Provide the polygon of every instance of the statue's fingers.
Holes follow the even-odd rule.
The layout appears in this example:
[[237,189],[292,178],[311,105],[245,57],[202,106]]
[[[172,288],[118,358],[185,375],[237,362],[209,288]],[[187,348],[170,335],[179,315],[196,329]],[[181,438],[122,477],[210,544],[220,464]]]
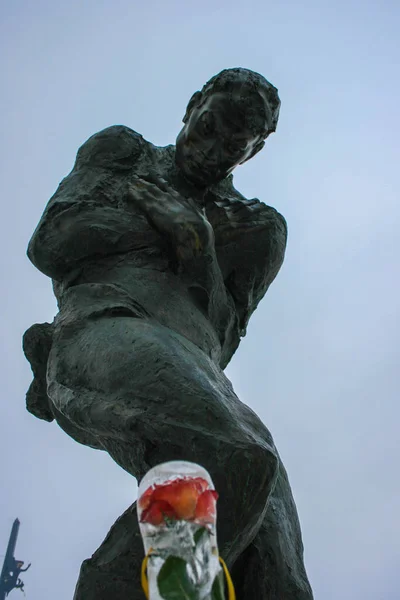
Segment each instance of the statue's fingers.
[[134,182],[133,188],[133,192],[139,193],[143,200],[155,200],[153,199],[161,200],[165,193],[156,185],[149,182],[143,179],[139,179]]
[[152,185],[156,186],[164,191],[165,191],[166,186],[166,182],[161,178],[154,171],[150,171],[146,176],[143,176],[143,179]]
[[152,185],[153,185],[163,192],[173,196],[177,198],[181,198],[178,192],[172,188],[168,182],[153,171],[150,172],[144,179]]

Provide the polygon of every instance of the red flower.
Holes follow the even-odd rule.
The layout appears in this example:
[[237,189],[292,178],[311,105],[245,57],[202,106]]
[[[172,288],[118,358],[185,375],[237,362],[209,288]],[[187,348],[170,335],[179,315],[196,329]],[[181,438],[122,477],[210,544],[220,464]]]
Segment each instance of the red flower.
[[199,477],[197,478],[181,478],[170,481],[160,485],[154,485],[147,489],[142,495],[139,500],[139,506],[142,510],[141,518],[141,522],[146,522],[155,525],[160,525],[165,523],[165,516],[171,519],[182,520],[192,520],[200,523],[204,525],[214,523],[216,516],[216,501],[219,495],[213,490],[206,489],[210,486],[206,480]]

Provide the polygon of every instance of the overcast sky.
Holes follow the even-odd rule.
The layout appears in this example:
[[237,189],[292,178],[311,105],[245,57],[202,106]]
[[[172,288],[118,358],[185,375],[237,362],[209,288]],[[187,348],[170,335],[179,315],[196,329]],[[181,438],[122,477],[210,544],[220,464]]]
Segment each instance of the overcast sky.
[[235,184],[246,197],[257,197],[284,213],[290,229],[285,265],[251,321],[247,335],[227,371],[240,398],[254,408],[272,432],[289,473],[302,524],[306,565],[316,600],[398,600],[400,583],[399,380],[399,177],[400,5],[396,0],[294,0],[290,1],[186,0],[6,0],[1,3],[0,49],[1,183],[1,375],[0,464],[1,468],[0,555],[4,553],[13,520],[19,516],[21,525],[16,557],[34,564],[24,577],[27,600],[71,600],[81,562],[96,550],[112,524],[136,497],[136,482],[104,453],[74,443],[57,425],[38,420],[26,412],[24,398],[32,376],[21,349],[21,334],[34,322],[51,321],[56,311],[49,280],[31,265],[25,255],[27,243],[51,194],[72,166],[78,147],[93,133],[112,124],[126,124],[157,145],[174,143],[189,96],[221,69],[240,65],[260,72],[279,88],[282,104],[280,124],[260,155],[236,171]]

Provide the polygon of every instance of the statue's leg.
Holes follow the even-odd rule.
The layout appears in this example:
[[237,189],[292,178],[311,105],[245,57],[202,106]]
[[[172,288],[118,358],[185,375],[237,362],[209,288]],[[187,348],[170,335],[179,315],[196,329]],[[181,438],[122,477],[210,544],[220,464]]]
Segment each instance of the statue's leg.
[[304,566],[302,537],[296,508],[285,468],[280,460],[277,483],[270,497],[263,523],[256,537],[235,563],[231,573],[235,586],[238,600],[313,600],[313,595]]
[[[75,430],[94,434],[122,467],[140,479],[153,465],[171,459],[185,459],[199,462],[209,470],[221,495],[219,506],[219,546],[231,569],[239,600],[311,600],[312,596],[303,566],[301,536],[296,511],[284,469],[280,463],[277,484],[273,488],[276,454],[270,434],[252,411],[239,402],[224,374],[201,351],[186,340],[155,324],[135,319],[110,318],[87,323],[77,330],[64,330],[56,337],[49,363],[49,392],[54,403],[74,426]],[[134,507],[120,517],[93,558],[83,563],[74,600],[139,600],[143,598],[139,576],[143,550]],[[251,524],[251,512],[263,516],[262,506],[268,496],[270,501],[261,525]]]
[[55,406],[75,427],[96,436],[107,451],[126,470],[139,479],[152,467],[164,461],[180,459],[198,462],[209,471],[220,494],[218,509],[218,541],[221,552],[231,566],[256,535],[262,523],[268,498],[275,484],[277,471],[277,455],[269,432],[255,414],[239,401],[223,372],[200,349],[184,338],[152,321],[126,317],[102,317],[57,331],[49,358],[48,379],[48,393]]
[[137,521],[136,504],[134,504],[118,519],[99,548],[91,558],[83,562],[75,592],[74,600],[145,600],[140,581],[141,564],[143,560],[143,545]]

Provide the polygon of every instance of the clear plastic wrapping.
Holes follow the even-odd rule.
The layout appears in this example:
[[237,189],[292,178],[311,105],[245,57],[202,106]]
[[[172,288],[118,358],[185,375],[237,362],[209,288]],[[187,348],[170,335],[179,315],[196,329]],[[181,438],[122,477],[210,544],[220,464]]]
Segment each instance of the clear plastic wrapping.
[[195,600],[204,600],[214,598],[224,599],[221,568],[219,560],[216,533],[216,503],[218,496],[210,476],[206,470],[197,464],[180,461],[174,461],[159,465],[148,472],[141,482],[138,491],[138,517],[147,563],[147,575],[149,600],[167,600],[180,597],[175,595],[180,588],[182,598],[189,598]]

